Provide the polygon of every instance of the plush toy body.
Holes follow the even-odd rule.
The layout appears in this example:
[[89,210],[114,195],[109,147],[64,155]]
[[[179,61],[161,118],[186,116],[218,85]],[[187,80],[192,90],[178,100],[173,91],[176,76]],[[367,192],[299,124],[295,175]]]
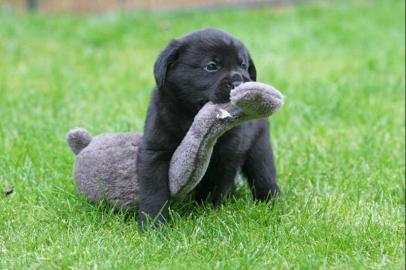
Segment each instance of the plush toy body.
[[[171,160],[169,172],[169,184],[172,198],[176,198],[188,194],[198,184],[206,172],[214,146],[218,138],[227,131],[245,121],[267,117],[278,110],[283,103],[283,96],[279,91],[268,85],[255,82],[249,82],[241,85],[230,92],[230,103],[220,104],[207,103],[196,116],[189,130],[173,155]],[[78,191],[92,201],[96,202],[105,199],[119,209],[132,208],[137,208],[139,193],[136,163],[138,147],[143,133],[110,133],[102,134],[92,138],[85,129],[72,129],[67,135],[67,140],[72,150],[77,156],[74,169],[74,174]]]

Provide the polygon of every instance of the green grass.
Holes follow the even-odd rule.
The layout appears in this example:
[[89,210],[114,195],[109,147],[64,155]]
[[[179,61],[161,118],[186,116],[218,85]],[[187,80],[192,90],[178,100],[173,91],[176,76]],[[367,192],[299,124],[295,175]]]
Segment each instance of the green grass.
[[[334,3],[315,3],[303,6],[208,12],[148,13],[114,13],[100,16],[46,15],[19,15],[4,9],[0,13],[0,189],[13,185],[15,190],[11,196],[0,195],[0,269],[158,269],[318,269],[403,269],[405,264],[405,174],[405,101],[405,26],[404,1],[338,1]],[[220,207],[193,207],[188,200],[173,207],[172,220],[168,225],[156,230],[140,233],[134,217],[93,205],[77,194],[72,177],[73,155],[64,141],[64,135],[72,127],[83,126],[95,134],[108,131],[141,130],[153,85],[152,67],[159,50],[172,38],[206,26],[218,27],[230,32],[244,41],[256,62],[259,80],[277,86],[286,96],[286,104],[272,119],[272,131],[280,183],[285,198],[273,208],[264,203],[254,203],[246,187],[233,195]]]

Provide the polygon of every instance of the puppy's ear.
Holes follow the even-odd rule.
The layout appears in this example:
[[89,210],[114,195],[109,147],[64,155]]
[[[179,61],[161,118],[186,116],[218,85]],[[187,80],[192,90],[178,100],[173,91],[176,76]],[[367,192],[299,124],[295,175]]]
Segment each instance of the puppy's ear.
[[252,59],[250,55],[249,58],[249,63],[248,72],[252,81],[256,81],[257,75],[256,68]]
[[164,85],[168,69],[173,62],[177,59],[180,46],[180,42],[176,40],[172,40],[167,46],[160,54],[157,59],[154,66],[154,74],[156,83],[158,88],[160,88]]

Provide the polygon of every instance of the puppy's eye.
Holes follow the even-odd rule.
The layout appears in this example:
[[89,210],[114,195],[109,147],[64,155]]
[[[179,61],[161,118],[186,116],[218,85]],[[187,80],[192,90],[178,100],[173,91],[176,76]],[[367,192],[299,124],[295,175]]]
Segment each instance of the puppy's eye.
[[214,72],[218,70],[219,68],[217,64],[213,61],[211,61],[206,65],[205,70],[209,72]]
[[241,66],[243,69],[247,69],[247,65],[244,61],[243,63],[242,61]]

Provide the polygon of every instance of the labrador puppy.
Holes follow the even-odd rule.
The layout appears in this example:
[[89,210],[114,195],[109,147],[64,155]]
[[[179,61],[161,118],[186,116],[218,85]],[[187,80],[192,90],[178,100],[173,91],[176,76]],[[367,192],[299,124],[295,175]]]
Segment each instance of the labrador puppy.
[[[256,69],[248,51],[241,41],[222,31],[215,29],[204,29],[189,34],[178,39],[172,40],[160,54],[154,66],[154,74],[156,82],[156,87],[153,92],[145,123],[144,134],[139,150],[137,164],[141,196],[139,204],[140,211],[139,220],[142,227],[151,217],[157,224],[167,220],[170,195],[168,180],[168,174],[170,159],[191,125],[194,117],[202,106],[209,101],[216,103],[224,103],[229,101],[230,90],[244,82],[256,80]],[[194,192],[195,199],[200,201],[209,198],[215,204],[221,202],[224,197],[233,187],[236,175],[240,170],[246,176],[255,200],[265,200],[280,192],[276,180],[276,172],[270,139],[268,121],[264,119],[245,123],[228,131],[220,138],[216,144],[206,173]]]

